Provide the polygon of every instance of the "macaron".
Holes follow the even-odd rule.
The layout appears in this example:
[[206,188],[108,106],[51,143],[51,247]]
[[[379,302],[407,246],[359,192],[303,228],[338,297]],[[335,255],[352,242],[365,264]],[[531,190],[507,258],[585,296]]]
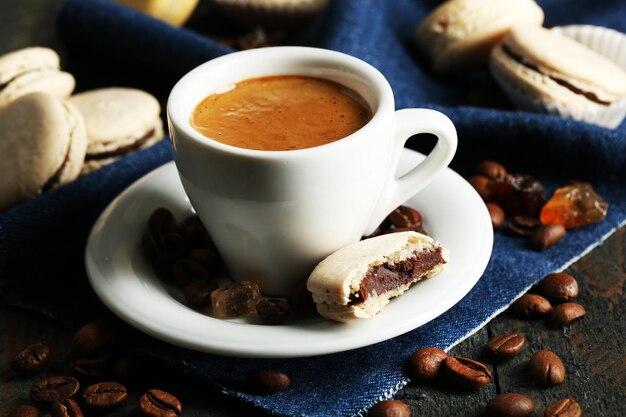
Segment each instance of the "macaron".
[[4,158],[0,168],[0,212],[34,196],[75,179],[81,171],[87,146],[85,127],[80,113],[70,104],[64,102],[51,94],[36,92],[20,97],[0,110],[0,154]]
[[46,92],[61,98],[67,98],[75,88],[75,81],[72,75],[60,70],[60,60],[58,54],[51,49],[42,47],[29,47],[0,56],[0,107],[4,106],[21,96],[37,91]]
[[331,254],[317,265],[307,280],[307,289],[311,292],[318,311],[321,315],[335,321],[348,322],[358,319],[374,317],[389,303],[390,299],[402,295],[410,286],[423,279],[433,277],[445,269],[450,254],[441,244],[430,237],[416,232],[399,232],[366,239],[347,246]]
[[159,102],[150,94],[141,90],[129,88],[112,87],[83,92],[72,96],[69,100],[83,115],[87,132],[88,142],[86,155],[82,173],[87,173],[99,168],[133,152],[148,147],[162,139],[164,135],[160,112]]
[[433,71],[440,74],[448,74],[484,64],[488,61],[490,51],[502,40],[509,28],[520,24],[540,26],[543,22],[544,16],[543,10],[532,0],[449,0],[438,7],[420,22],[415,33],[414,39],[417,46],[431,61]]
[[515,105],[522,110],[538,110],[537,103],[546,107],[552,107],[564,114],[568,113],[581,114],[585,112],[591,115],[614,110],[616,106],[623,109],[626,98],[626,72],[612,61],[578,42],[554,31],[539,27],[520,26],[511,29],[501,45],[493,51],[490,60],[491,73]]

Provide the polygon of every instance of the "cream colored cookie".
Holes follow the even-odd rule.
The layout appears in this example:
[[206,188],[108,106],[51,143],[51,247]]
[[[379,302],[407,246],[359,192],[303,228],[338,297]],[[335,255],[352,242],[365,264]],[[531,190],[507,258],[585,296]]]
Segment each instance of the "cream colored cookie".
[[589,108],[598,111],[626,98],[626,72],[608,59],[575,41],[545,28],[520,26],[512,29],[500,46],[493,51],[490,61],[490,69],[494,77],[520,109],[531,109],[533,100],[551,103],[565,109],[583,110]]
[[430,237],[416,232],[404,232],[384,235],[354,243],[335,252],[318,264],[309,277],[306,288],[312,293],[319,314],[336,321],[347,322],[355,319],[372,317],[378,314],[391,298],[401,295],[415,282],[436,275],[444,269],[449,257],[448,251]]
[[0,166],[0,212],[22,201],[35,196],[42,192],[73,180],[79,174],[84,159],[87,141],[82,116],[72,106],[49,94],[38,92],[21,97],[0,110],[0,153],[3,157],[3,162]]
[[415,33],[415,41],[419,49],[428,56],[432,63],[433,70],[438,73],[445,74],[455,72],[487,62],[490,52],[502,39],[511,27],[521,24],[540,26],[543,22],[544,14],[541,8],[532,0],[449,0],[437,8],[420,23]]

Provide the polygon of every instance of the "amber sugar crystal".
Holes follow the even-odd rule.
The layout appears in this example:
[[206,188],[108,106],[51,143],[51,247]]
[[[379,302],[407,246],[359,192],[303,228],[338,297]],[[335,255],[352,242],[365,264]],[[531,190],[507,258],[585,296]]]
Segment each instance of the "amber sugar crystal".
[[568,229],[591,224],[603,220],[606,216],[608,208],[608,202],[595,192],[592,186],[587,183],[574,183],[567,186],[557,189],[552,197],[543,207],[540,216],[541,223],[557,223],[562,225]]

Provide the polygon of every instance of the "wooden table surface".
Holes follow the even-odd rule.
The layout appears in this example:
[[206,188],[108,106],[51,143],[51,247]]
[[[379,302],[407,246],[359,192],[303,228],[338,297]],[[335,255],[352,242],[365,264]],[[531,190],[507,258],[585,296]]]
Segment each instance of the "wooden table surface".
[[[474,358],[488,363],[493,372],[493,382],[478,391],[458,391],[439,387],[431,388],[410,384],[395,396],[410,405],[414,416],[480,416],[488,400],[497,394],[509,392],[524,393],[534,400],[537,407],[536,416],[541,416],[548,403],[559,398],[572,397],[582,404],[585,416],[626,416],[626,294],[626,234],[623,228],[566,270],[578,279],[581,291],[579,302],[587,309],[587,316],[564,329],[551,329],[543,320],[531,321],[520,320],[505,312],[493,320],[485,327],[452,349],[451,354]],[[65,352],[73,332],[56,322],[36,314],[24,312],[0,302],[0,417],[4,417],[15,404],[29,403],[28,392],[33,381],[40,377],[62,374],[65,368],[63,354],[54,354],[52,362],[41,375],[28,378],[17,378],[8,366],[14,354],[33,341],[46,340],[56,352]],[[183,403],[185,416],[224,417],[265,415],[257,409],[216,393],[206,382],[176,370],[164,369],[156,365],[150,367],[150,372],[129,383],[132,399],[109,416],[138,416],[136,405],[137,394],[148,388],[157,386],[175,393]],[[32,45],[50,46],[63,54],[63,47],[55,37],[54,10],[60,0],[0,0],[0,53]],[[528,377],[525,366],[532,353],[543,348],[551,349],[561,357],[568,371],[564,384],[551,388],[539,388]],[[483,350],[490,336],[509,331],[516,331],[527,335],[527,346],[519,356],[501,364],[490,363]]]

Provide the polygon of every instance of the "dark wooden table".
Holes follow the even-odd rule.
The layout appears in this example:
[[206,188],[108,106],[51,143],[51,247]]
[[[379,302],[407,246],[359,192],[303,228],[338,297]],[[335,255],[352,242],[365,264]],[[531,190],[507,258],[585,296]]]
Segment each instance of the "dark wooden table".
[[[499,393],[516,392],[527,394],[537,405],[536,416],[541,416],[548,403],[559,398],[572,397],[582,404],[585,416],[626,416],[626,294],[626,233],[623,227],[601,245],[566,270],[579,280],[581,291],[579,302],[587,308],[587,315],[581,320],[564,329],[552,329],[543,321],[522,321],[505,312],[469,338],[452,349],[451,354],[474,358],[488,363],[493,372],[493,382],[478,391],[462,391],[409,385],[395,396],[411,405],[414,416],[480,416],[488,400]],[[62,373],[65,368],[63,356],[73,332],[58,323],[39,315],[18,310],[0,302],[0,417],[4,417],[14,405],[28,403],[28,390],[36,378]],[[132,398],[124,407],[110,414],[115,417],[137,415],[136,402],[138,394],[151,387],[159,387],[177,393],[184,405],[184,416],[223,417],[265,415],[257,409],[218,394],[205,382],[178,370],[166,369],[150,364],[149,371],[128,383]],[[63,55],[63,47],[55,37],[53,15],[59,0],[0,0],[0,53],[32,45],[51,46]],[[539,388],[528,377],[525,366],[532,353],[543,348],[551,349],[561,357],[567,370],[566,383],[552,388]],[[11,359],[23,346],[38,340],[46,340],[57,354],[42,375],[29,378],[16,378],[9,366]],[[483,350],[490,336],[508,331],[519,331],[527,336],[527,346],[521,355],[507,362],[499,364],[490,363]]]

